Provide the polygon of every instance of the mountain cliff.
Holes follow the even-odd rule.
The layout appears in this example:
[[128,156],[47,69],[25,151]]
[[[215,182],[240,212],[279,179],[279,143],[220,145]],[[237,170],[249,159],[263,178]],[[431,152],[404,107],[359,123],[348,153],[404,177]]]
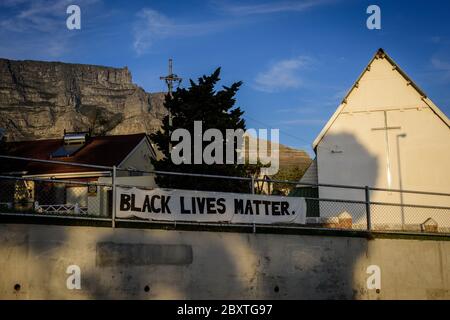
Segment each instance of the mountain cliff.
[[148,93],[132,82],[131,74],[127,68],[116,68],[90,65],[35,61],[19,61],[0,59],[0,128],[5,129],[7,141],[62,137],[63,130],[74,131],[93,129],[95,134],[124,134],[142,132],[151,133],[160,128],[162,119],[166,114],[166,110],[163,105],[164,99],[164,93]]

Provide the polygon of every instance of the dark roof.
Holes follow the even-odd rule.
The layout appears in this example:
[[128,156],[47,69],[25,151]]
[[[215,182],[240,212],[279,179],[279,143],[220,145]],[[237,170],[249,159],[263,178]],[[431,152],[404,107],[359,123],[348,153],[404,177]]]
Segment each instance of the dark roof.
[[[9,142],[5,143],[6,155],[45,160],[52,160],[104,166],[118,166],[135,147],[147,136],[144,132],[139,134],[99,136],[89,138],[85,146],[70,157],[59,158],[51,158],[51,154],[63,145],[63,139],[36,140],[32,141]],[[23,172],[27,175],[81,172],[104,171],[100,169],[59,164],[51,164],[39,162],[0,159],[0,172]]]

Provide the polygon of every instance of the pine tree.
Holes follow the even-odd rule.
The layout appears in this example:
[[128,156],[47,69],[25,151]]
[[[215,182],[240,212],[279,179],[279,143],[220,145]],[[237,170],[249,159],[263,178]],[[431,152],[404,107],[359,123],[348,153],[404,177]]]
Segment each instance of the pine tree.
[[[239,107],[235,107],[235,96],[242,82],[233,83],[229,88],[225,86],[220,90],[216,92],[215,87],[220,78],[220,67],[209,76],[205,75],[198,79],[198,84],[191,80],[189,89],[179,88],[171,95],[166,95],[165,106],[169,111],[172,117],[172,123],[170,127],[168,115],[163,120],[162,130],[150,136],[151,140],[155,143],[164,156],[162,159],[152,159],[155,170],[185,173],[207,174],[231,176],[248,177],[249,166],[241,164],[225,164],[226,151],[224,156],[223,164],[193,164],[194,148],[192,147],[191,164],[184,164],[175,165],[172,161],[169,149],[170,138],[169,134],[178,128],[183,128],[189,131],[192,138],[194,134],[194,121],[201,121],[203,132],[210,128],[219,129],[225,139],[226,129],[245,129],[245,121],[240,117],[244,114]],[[215,191],[248,192],[251,188],[248,181],[233,180],[214,178],[158,175],[156,181],[160,187]],[[223,150],[227,149],[223,140]],[[209,142],[204,142],[202,150]],[[235,159],[237,154],[235,145]]]

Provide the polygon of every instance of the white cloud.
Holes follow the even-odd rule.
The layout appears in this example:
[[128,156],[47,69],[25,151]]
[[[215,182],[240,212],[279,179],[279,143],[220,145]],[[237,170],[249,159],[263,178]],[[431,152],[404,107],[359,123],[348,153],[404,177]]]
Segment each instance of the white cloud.
[[268,92],[274,92],[301,87],[303,83],[303,80],[298,71],[310,65],[312,60],[309,57],[301,56],[296,58],[284,60],[275,63],[267,70],[258,74],[255,79],[253,87],[259,91]]
[[201,22],[189,23],[184,23],[176,21],[153,9],[145,8],[137,13],[137,20],[134,25],[133,30],[133,47],[136,53],[139,55],[146,53],[157,40],[168,38],[181,37],[189,37],[200,36],[215,33],[238,24],[242,22],[234,20],[222,20]]
[[301,1],[297,0],[295,1],[273,1],[264,3],[250,4],[237,4],[226,2],[216,2],[220,9],[225,12],[230,14],[237,15],[249,15],[266,14],[270,14],[282,12],[299,12],[304,11],[308,9],[326,4],[335,1],[333,0],[303,0]]
[[160,38],[164,38],[171,34],[173,34],[175,30],[175,26],[173,22],[165,16],[161,14],[154,10],[148,9],[144,9],[137,14],[138,19],[133,29],[134,39],[133,46],[137,54],[141,54],[145,52],[151,46],[155,40]]
[[445,61],[440,59],[436,57],[431,58],[431,62],[434,68],[438,70],[443,72],[446,78],[450,78],[450,62]]
[[442,39],[440,36],[432,36],[430,39],[432,43],[438,44],[439,43],[443,40]]
[[[12,9],[13,15],[6,17],[0,16],[0,54],[5,54],[12,57],[19,56],[28,56],[30,52],[34,54],[41,54],[45,56],[58,57],[71,49],[70,44],[71,39],[75,36],[76,32],[68,32],[66,25],[66,20],[68,16],[66,12],[67,7],[74,2],[71,0],[37,0],[33,1],[13,0],[9,0],[0,3],[0,7],[7,7]],[[101,0],[79,0],[75,3],[80,6],[82,13],[93,4]],[[82,29],[83,27],[83,18],[82,20]],[[8,39],[7,43],[4,39]]]
[[[69,5],[73,4],[73,0],[37,0],[29,2],[25,2],[21,0],[11,0],[3,4],[3,6],[16,7],[19,9],[17,13],[11,17],[0,22],[2,27],[3,28],[10,31],[21,32],[39,31],[42,32],[53,32],[58,29],[64,29],[66,25],[65,23],[67,16],[66,10]],[[82,11],[87,7],[99,1],[100,0],[78,0],[76,5],[80,6]]]

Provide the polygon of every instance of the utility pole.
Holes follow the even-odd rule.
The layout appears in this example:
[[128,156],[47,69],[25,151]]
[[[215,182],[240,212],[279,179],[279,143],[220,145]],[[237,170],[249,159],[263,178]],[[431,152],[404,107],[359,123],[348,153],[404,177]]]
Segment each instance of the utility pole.
[[[169,62],[168,71],[169,71],[167,76],[161,76],[160,79],[165,81],[167,85],[168,89],[168,93],[171,98],[172,98],[173,85],[174,81],[178,83],[178,85],[181,83],[182,79],[175,74],[173,72],[173,61],[170,57]],[[172,119],[171,115],[170,110],[168,110],[169,122],[169,127],[173,126],[172,125]],[[169,152],[170,152],[172,148],[170,140],[170,130],[169,132]]]

